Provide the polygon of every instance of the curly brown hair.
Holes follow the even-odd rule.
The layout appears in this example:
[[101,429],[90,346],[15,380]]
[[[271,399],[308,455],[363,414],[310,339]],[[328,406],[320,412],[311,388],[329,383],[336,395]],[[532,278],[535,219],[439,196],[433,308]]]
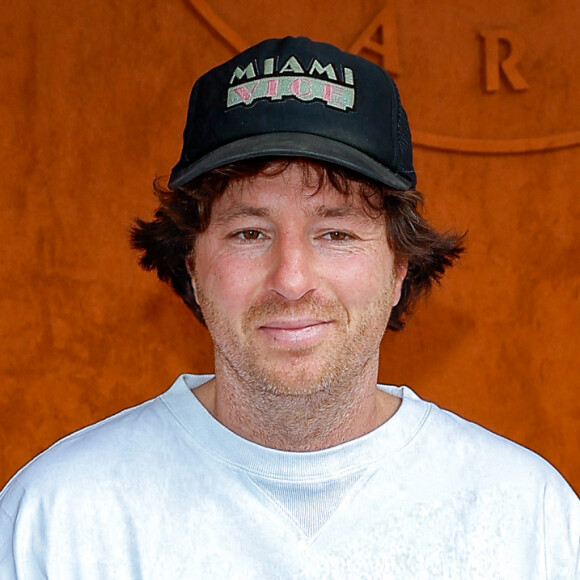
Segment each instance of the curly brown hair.
[[160,280],[169,284],[201,322],[205,324],[201,310],[196,300],[186,262],[194,247],[196,237],[209,226],[213,201],[225,191],[233,180],[248,180],[260,174],[275,175],[282,172],[292,163],[302,166],[305,185],[319,189],[328,183],[346,196],[362,195],[370,212],[385,215],[388,241],[397,263],[408,262],[408,270],[403,283],[401,298],[391,313],[387,328],[396,331],[402,329],[416,302],[430,291],[434,283],[439,283],[445,271],[464,252],[463,241],[464,235],[448,231],[439,233],[422,217],[423,195],[417,190],[395,190],[341,167],[308,159],[288,159],[263,158],[233,163],[207,172],[185,186],[173,189],[163,186],[158,178],[154,182],[154,192],[161,203],[152,221],[136,219],[131,231],[131,246],[142,253],[138,264],[147,271],[156,270]]

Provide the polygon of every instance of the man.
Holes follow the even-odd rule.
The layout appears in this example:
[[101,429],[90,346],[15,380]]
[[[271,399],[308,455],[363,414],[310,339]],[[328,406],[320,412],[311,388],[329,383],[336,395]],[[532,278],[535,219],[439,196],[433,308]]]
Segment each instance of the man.
[[142,251],[141,264],[167,280],[209,330],[214,344],[215,376],[183,376],[162,396],[63,439],[25,468],[9,483],[0,500],[1,578],[132,578],[444,578],[579,579],[580,504],[560,474],[535,454],[418,398],[408,387],[376,386],[380,343],[386,329],[401,330],[411,308],[462,252],[460,236],[435,232],[420,214],[407,120],[394,83],[382,68],[325,44],[288,38],[262,42],[198,79],[191,96],[182,155],[166,187],[155,184],[161,204],[153,222],[138,221],[133,233],[133,245]]

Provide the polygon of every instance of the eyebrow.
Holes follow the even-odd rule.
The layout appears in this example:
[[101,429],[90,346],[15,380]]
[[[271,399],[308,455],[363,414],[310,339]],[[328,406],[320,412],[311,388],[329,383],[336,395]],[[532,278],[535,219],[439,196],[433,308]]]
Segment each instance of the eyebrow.
[[351,205],[345,204],[340,206],[328,206],[322,205],[317,208],[315,214],[318,217],[326,218],[341,217],[359,217],[364,213],[360,210],[356,209]]
[[223,214],[215,219],[215,225],[223,225],[240,218],[249,217],[267,217],[271,216],[271,212],[266,208],[241,205],[234,205],[223,213]]

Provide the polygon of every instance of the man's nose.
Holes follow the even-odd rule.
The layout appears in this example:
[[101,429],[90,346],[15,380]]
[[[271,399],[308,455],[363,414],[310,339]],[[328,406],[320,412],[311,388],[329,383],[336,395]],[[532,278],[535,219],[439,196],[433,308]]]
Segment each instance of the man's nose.
[[315,251],[311,243],[300,236],[291,233],[280,235],[273,247],[271,273],[269,282],[270,290],[290,301],[298,300],[311,291],[315,290],[318,286],[318,278],[315,260]]

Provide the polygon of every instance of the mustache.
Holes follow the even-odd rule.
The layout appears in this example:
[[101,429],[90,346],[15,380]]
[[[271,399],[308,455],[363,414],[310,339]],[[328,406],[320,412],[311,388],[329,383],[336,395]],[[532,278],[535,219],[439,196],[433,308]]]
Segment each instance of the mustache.
[[272,296],[249,308],[244,318],[245,325],[255,327],[278,318],[289,319],[310,318],[325,321],[346,319],[346,313],[343,307],[336,301],[313,296],[308,294],[296,301],[290,301]]

